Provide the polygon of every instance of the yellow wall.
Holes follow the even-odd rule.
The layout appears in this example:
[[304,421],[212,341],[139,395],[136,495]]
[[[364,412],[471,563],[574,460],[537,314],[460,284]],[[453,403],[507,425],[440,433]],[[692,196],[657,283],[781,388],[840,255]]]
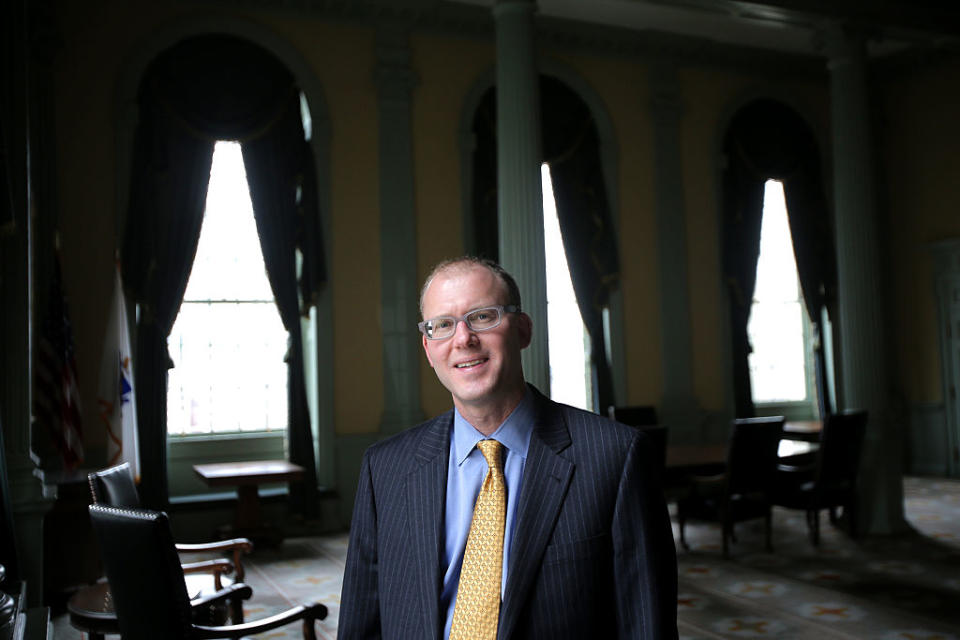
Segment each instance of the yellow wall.
[[[412,65],[419,76],[419,83],[413,94],[414,171],[418,242],[417,246],[418,286],[436,262],[464,254],[460,129],[465,100],[484,72],[492,69],[494,53],[492,43],[480,40],[463,40],[431,35],[417,35],[412,40]],[[451,396],[440,384],[425,358],[421,356],[420,374],[422,406],[426,416],[432,416],[452,408]],[[412,326],[410,340],[421,341]],[[417,297],[420,290],[410,291],[411,296]]]
[[335,426],[338,433],[376,432],[379,427],[383,404],[382,367],[382,343],[375,338],[380,327],[379,134],[376,91],[373,83],[374,57],[374,33],[372,28],[298,18],[272,21],[272,26],[302,53],[322,86],[328,107],[331,128],[330,151],[330,192],[331,211],[321,213],[330,217],[333,239],[327,272],[333,293],[334,377]]
[[957,177],[960,145],[960,64],[952,64],[900,73],[885,82],[880,93],[882,116],[879,139],[882,158],[881,173],[882,192],[879,205],[888,227],[889,275],[892,279],[887,303],[893,312],[890,328],[896,343],[895,383],[909,404],[943,402],[937,316],[932,265],[928,245],[935,241],[960,238],[960,181]]
[[[376,433],[383,409],[380,322],[379,154],[374,35],[372,27],[285,13],[231,13],[231,19],[241,18],[285,41],[299,53],[323,90],[330,120],[330,211],[324,211],[333,235],[328,267],[333,298],[335,425],[339,435]],[[58,5],[64,40],[54,59],[58,201],[65,285],[70,294],[89,451],[102,447],[103,433],[95,418],[95,397],[117,219],[118,128],[117,93],[125,65],[160,31],[192,18],[216,19],[217,13],[116,2],[88,6]],[[960,185],[953,179],[955,146],[941,141],[960,140],[960,70],[956,66],[897,77],[884,83],[882,149],[885,193],[881,200],[890,230],[891,307],[896,309],[897,380],[909,402],[941,401],[938,350],[930,266],[925,243],[960,235],[960,217],[956,213]],[[723,410],[727,397],[725,310],[719,266],[718,162],[719,136],[735,105],[749,94],[787,96],[815,129],[827,159],[829,95],[824,80],[772,85],[747,73],[681,69],[681,153],[687,233],[694,386],[698,402],[708,410]],[[658,404],[663,389],[652,122],[647,63],[641,59],[550,50],[542,53],[589,84],[610,118],[618,150],[618,201],[628,403]],[[493,40],[415,33],[411,36],[412,67],[420,80],[412,92],[413,166],[419,279],[438,261],[463,252],[460,124],[466,98],[494,65]],[[423,358],[420,369],[422,407],[428,417],[450,408],[450,399]],[[353,338],[359,317],[363,336]]]

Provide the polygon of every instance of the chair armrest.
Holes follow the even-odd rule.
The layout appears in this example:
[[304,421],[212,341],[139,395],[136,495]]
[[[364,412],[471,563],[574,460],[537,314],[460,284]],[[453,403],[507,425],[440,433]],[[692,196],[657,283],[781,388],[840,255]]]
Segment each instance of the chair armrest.
[[184,574],[199,573],[228,574],[234,571],[234,565],[227,559],[210,559],[208,560],[181,564]]
[[816,467],[815,465],[802,465],[778,464],[777,469],[777,474],[800,474],[809,475],[812,477],[815,471]]
[[241,556],[250,553],[253,548],[253,542],[246,538],[236,538],[234,539],[208,543],[176,544],[177,553],[225,552],[232,551],[233,557],[233,564],[236,570],[236,578],[237,582],[243,582],[245,575],[245,571],[242,562]]
[[228,600],[235,599],[240,599],[244,600],[249,599],[252,595],[252,588],[246,584],[238,583],[233,583],[213,593],[202,594],[190,601],[191,608],[195,609],[201,607],[207,606]]
[[249,554],[253,548],[253,544],[248,538],[237,538],[233,539],[206,543],[182,544],[176,544],[177,551],[183,553],[229,551],[239,550]]
[[[219,591],[223,588],[222,579],[223,575],[233,573],[235,565],[226,559],[220,558],[181,564],[184,574],[207,573],[212,574],[214,581],[214,588]],[[238,573],[237,583],[242,582]]]
[[313,603],[308,605],[300,605],[279,614],[258,620],[241,624],[218,626],[213,627],[209,626],[194,625],[192,638],[201,639],[234,638],[265,632],[298,620],[304,620],[304,639],[309,640],[316,640],[314,622],[325,618],[327,614],[327,607],[320,603]]

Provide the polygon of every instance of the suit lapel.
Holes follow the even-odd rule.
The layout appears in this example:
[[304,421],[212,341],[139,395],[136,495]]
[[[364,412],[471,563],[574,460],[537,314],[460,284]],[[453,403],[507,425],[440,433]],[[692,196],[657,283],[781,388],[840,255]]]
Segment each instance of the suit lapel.
[[502,638],[509,638],[526,601],[541,562],[542,556],[551,535],[574,469],[573,463],[558,454],[570,444],[569,433],[558,406],[533,389],[539,407],[525,465],[511,547],[507,582],[498,635]]
[[416,573],[414,584],[418,585],[419,592],[410,596],[419,600],[418,610],[423,612],[423,627],[428,633],[428,638],[437,639],[440,634],[439,600],[440,586],[440,560],[441,529],[443,522],[446,480],[448,463],[449,433],[452,416],[451,412],[438,417],[427,428],[413,455],[413,467],[407,477],[408,515],[413,545],[413,569]]

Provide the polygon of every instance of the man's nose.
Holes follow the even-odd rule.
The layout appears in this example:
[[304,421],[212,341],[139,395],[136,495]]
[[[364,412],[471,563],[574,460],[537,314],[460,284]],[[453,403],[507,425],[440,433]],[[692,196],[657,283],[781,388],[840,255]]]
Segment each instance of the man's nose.
[[454,335],[452,339],[455,346],[466,346],[472,343],[476,338],[476,333],[471,329],[465,320],[461,320],[457,322]]

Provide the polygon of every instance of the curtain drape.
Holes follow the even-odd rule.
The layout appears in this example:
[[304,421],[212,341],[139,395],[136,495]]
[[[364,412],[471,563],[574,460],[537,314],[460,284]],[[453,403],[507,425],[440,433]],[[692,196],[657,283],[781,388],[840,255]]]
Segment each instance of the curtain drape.
[[318,507],[316,496],[316,479],[303,364],[303,344],[300,320],[301,303],[298,296],[296,252],[298,236],[303,228],[303,158],[311,153],[305,142],[298,103],[289,102],[285,115],[265,134],[245,142],[242,147],[256,223],[268,276],[284,326],[289,333],[289,346],[287,354],[288,375],[289,454],[292,462],[299,464],[307,470],[304,488],[297,485],[291,486],[293,500],[306,515],[315,515]]
[[[171,363],[165,342],[180,306],[196,250],[215,140],[227,139],[241,141],[266,268],[283,322],[291,336],[287,359],[289,376],[289,456],[306,469],[304,489],[294,491],[295,505],[308,516],[317,510],[316,470],[304,383],[302,343],[299,320],[325,281],[318,220],[315,173],[300,119],[300,95],[292,75],[271,55],[254,44],[225,34],[187,38],[158,56],[145,73],[139,98],[141,119],[135,136],[131,196],[123,255],[124,280],[141,310],[137,336],[137,394],[144,501],[159,506],[168,500],[166,481],[166,373]],[[302,254],[299,296],[296,254],[298,247]]]
[[472,131],[474,140],[472,200],[473,245],[470,249],[475,255],[499,261],[498,222],[496,106],[496,90],[494,86],[484,94],[475,112]]
[[723,261],[725,278],[729,289],[735,406],[738,417],[752,416],[754,411],[749,374],[748,357],[751,350],[746,328],[749,317],[755,283],[762,214],[764,185],[767,179],[781,180],[783,184],[798,274],[805,306],[815,328],[815,373],[821,417],[831,412],[826,400],[824,364],[820,335],[821,309],[833,312],[836,287],[836,264],[829,213],[822,183],[819,153],[814,136],[807,125],[790,107],[776,100],[762,99],[754,101],[742,108],[732,120],[724,140],[726,166],[723,177]]
[[558,219],[572,283],[580,312],[592,343],[591,358],[594,375],[594,408],[600,412],[614,403],[612,372],[608,361],[602,310],[608,305],[610,293],[619,283],[618,244],[614,233],[600,155],[599,137],[590,109],[577,94],[561,81],[548,76],[540,76],[541,120],[544,160],[550,168]]
[[184,293],[199,239],[214,142],[196,137],[171,121],[156,103],[141,102],[141,121],[135,136],[131,197],[123,255],[124,282],[140,308],[134,351],[138,429],[141,464],[141,500],[150,508],[165,508],[168,501],[166,443],[167,372],[172,363],[168,353],[166,340],[178,312]]
[[[591,357],[594,376],[594,407],[600,410],[613,403],[613,384],[610,364],[607,360],[602,312],[619,280],[618,246],[613,229],[600,157],[599,136],[589,108],[576,93],[560,81],[548,76],[540,76],[541,122],[544,159],[550,166],[561,233],[577,303],[592,344]],[[492,87],[481,99],[474,118],[473,215],[475,250],[478,254],[496,259],[498,253],[496,135],[496,91]]]

